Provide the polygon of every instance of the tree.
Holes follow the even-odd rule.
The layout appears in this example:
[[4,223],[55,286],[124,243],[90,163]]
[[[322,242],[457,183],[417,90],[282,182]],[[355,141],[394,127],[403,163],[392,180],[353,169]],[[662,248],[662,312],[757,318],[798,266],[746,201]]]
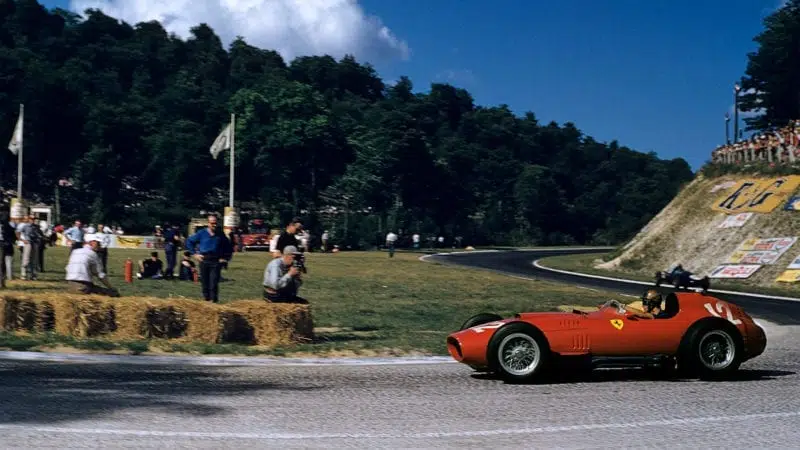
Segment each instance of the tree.
[[790,0],[783,7],[764,19],[765,29],[753,39],[759,46],[757,51],[748,54],[748,62],[745,75],[742,80],[742,93],[739,102],[740,111],[759,113],[753,117],[744,119],[748,130],[764,130],[771,127],[782,127],[792,120],[800,119],[800,0]]
[[[236,204],[277,222],[299,213],[307,215],[306,222],[317,234],[324,228],[347,238],[347,246],[374,245],[374,235],[392,229],[464,238],[467,245],[517,243],[615,243],[630,236],[674,196],[681,184],[693,176],[685,160],[666,161],[625,147],[614,141],[605,145],[584,134],[576,124],[540,124],[532,111],[517,117],[507,105],[479,106],[467,90],[436,82],[425,92],[415,92],[413,82],[406,76],[387,86],[371,66],[352,57],[308,56],[285,62],[275,50],[256,48],[240,37],[226,49],[212,27],[197,23],[187,40],[169,34],[156,20],[130,25],[90,9],[80,16],[60,10],[48,11],[34,0],[0,1],[0,136],[10,136],[21,101],[26,105],[26,162],[25,192],[35,200],[52,201],[56,180],[69,175],[76,183],[62,217],[119,224],[133,233],[161,220],[184,221],[201,210],[221,210],[227,203],[229,152],[213,161],[208,149],[233,112],[236,116]],[[16,158],[9,152],[0,152],[0,185],[12,189],[16,183]],[[787,106],[774,106],[769,115],[788,118]],[[781,20],[788,24],[795,17],[789,9]]]

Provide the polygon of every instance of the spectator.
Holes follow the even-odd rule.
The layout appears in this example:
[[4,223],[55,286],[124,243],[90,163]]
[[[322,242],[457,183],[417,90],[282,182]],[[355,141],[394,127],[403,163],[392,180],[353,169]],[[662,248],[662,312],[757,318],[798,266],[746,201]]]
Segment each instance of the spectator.
[[37,270],[40,274],[44,272],[44,268],[45,250],[48,245],[50,240],[50,236],[52,232],[46,221],[43,220],[38,223],[42,236],[42,240],[38,247],[37,263],[38,263]]
[[393,233],[395,232],[390,231],[386,236],[386,246],[388,250],[390,259],[394,256],[395,248],[395,244],[398,238],[397,234]]
[[82,248],[83,246],[84,233],[81,222],[80,220],[76,220],[73,226],[65,231],[64,234],[67,240],[67,245],[71,247],[70,253],[74,250]]
[[185,248],[200,261],[200,274],[203,296],[206,301],[218,302],[218,290],[221,272],[221,265],[229,260],[232,255],[232,247],[223,230],[218,225],[216,216],[208,215],[208,227],[201,229],[187,239]]
[[151,252],[151,259],[141,260],[138,263],[140,271],[136,274],[138,279],[159,279],[163,278],[163,262],[158,257],[158,252]]
[[38,225],[35,220],[35,216],[31,215],[22,219],[17,229],[18,237],[22,244],[21,278],[27,280],[37,280],[36,274],[38,267],[38,246],[43,243],[44,237]]
[[418,233],[414,233],[412,237],[413,247],[415,250],[419,250],[420,246],[420,236]]
[[185,281],[193,281],[195,276],[196,271],[196,267],[194,262],[191,258],[191,252],[185,251],[181,262],[179,274],[179,279]]
[[[108,282],[106,274],[102,269],[101,261],[96,252],[100,244],[99,238],[93,235],[86,235],[86,243],[83,247],[71,250],[68,264],[66,268],[66,279],[71,290],[77,293],[86,294],[97,294],[115,297],[119,297],[118,291]],[[95,275],[105,286],[105,288],[95,285],[92,280]],[[85,238],[81,236],[82,242]]]
[[301,274],[301,270],[293,265],[295,254],[299,252],[297,247],[289,245],[283,248],[281,257],[272,259],[267,265],[265,269],[263,282],[264,288],[264,299],[270,302],[281,303],[299,303],[308,304],[306,300],[296,295],[302,283]]
[[329,234],[327,230],[325,230],[322,235],[321,237],[322,245],[322,253],[327,252],[329,236]]
[[174,278],[174,271],[177,261],[177,253],[180,243],[180,233],[176,224],[172,226],[168,226],[164,234],[164,250],[167,263],[165,274],[165,278],[170,279]]
[[290,245],[296,248],[296,249],[300,247],[300,243],[297,237],[298,233],[302,232],[302,222],[300,218],[294,217],[286,227],[286,229],[282,232],[278,238],[275,249],[278,252],[282,255],[285,248]]
[[97,253],[101,260],[102,264],[103,271],[107,273],[108,271],[107,265],[108,255],[108,249],[111,244],[112,235],[110,229],[102,224],[98,224],[96,238],[100,240],[100,245],[97,250]]
[[14,250],[17,240],[16,228],[14,223],[10,221],[7,215],[2,222],[3,244],[3,262],[5,276],[3,279],[3,283],[4,283],[13,279],[13,270]]
[[0,216],[0,286],[5,289],[7,279],[11,279],[12,272],[11,267],[13,263],[13,249],[16,238],[15,230],[9,222],[9,218],[7,213],[2,213]]

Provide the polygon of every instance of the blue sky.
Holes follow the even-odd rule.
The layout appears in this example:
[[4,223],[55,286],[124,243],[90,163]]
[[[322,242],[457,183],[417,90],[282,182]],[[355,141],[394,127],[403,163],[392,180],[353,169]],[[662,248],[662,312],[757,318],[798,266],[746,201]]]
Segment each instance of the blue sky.
[[[696,170],[725,138],[724,113],[733,107],[733,85],[745,71],[747,53],[756,49],[752,38],[762,30],[762,19],[777,8],[781,0],[672,0],[668,1],[604,0],[543,1],[539,0],[360,0],[366,13],[376,16],[410,47],[410,58],[376,63],[376,67],[387,81],[408,74],[418,90],[426,90],[431,82],[449,82],[469,90],[479,105],[507,104],[519,114],[532,110],[542,123],[571,121],[585,133],[606,142],[614,139],[638,151],[654,151],[662,158],[684,157]],[[70,7],[67,0],[44,0],[46,6]]]

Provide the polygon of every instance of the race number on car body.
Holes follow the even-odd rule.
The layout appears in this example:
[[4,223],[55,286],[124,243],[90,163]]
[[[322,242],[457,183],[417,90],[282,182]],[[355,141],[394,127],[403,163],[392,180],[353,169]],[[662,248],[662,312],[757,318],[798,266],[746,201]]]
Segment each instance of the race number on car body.
[[738,325],[742,323],[742,321],[734,318],[732,312],[727,304],[721,302],[717,302],[713,308],[711,303],[705,303],[704,306],[712,315],[719,318],[723,318],[721,314],[725,313],[726,317],[725,318],[733,324]]
[[624,323],[622,320],[618,319],[611,319],[610,322],[612,326],[618,330],[622,330],[623,326],[624,328]]

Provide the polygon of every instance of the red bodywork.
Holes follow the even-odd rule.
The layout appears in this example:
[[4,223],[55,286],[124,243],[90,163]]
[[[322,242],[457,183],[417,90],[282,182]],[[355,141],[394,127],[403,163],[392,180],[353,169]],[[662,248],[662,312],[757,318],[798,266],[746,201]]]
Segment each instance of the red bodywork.
[[241,236],[242,246],[246,248],[257,248],[262,247],[269,248],[271,236],[270,231],[268,227],[263,219],[255,219],[249,222],[248,233]]
[[676,355],[682,340],[689,327],[699,320],[711,317],[717,317],[731,322],[739,331],[743,339],[745,360],[758,356],[764,351],[766,344],[765,332],[740,307],[711,296],[693,292],[668,294],[677,302],[677,313],[668,318],[651,319],[631,318],[630,314],[621,313],[613,306],[605,307],[591,313],[565,312],[521,313],[512,318],[488,323],[450,334],[447,338],[448,351],[455,360],[476,368],[487,368],[487,347],[494,332],[507,323],[518,321],[529,323],[543,333],[552,353],[564,356],[627,356]]

